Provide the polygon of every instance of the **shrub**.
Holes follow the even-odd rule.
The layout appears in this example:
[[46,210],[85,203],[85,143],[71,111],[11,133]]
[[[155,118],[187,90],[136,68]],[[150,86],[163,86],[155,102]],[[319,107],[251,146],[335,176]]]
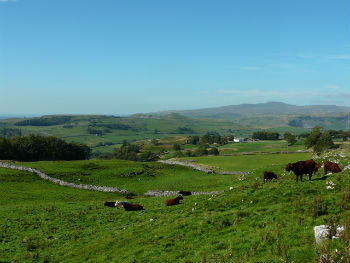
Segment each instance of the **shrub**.
[[208,152],[209,155],[219,155],[219,152],[217,148],[216,147],[212,147]]

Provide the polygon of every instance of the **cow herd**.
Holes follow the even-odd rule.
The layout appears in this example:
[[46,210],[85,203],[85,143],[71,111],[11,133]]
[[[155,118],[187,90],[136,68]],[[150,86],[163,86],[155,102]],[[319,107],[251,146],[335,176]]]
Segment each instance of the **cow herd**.
[[[293,163],[288,163],[285,169],[285,170],[289,172],[292,171],[296,176],[296,180],[298,183],[299,177],[301,182],[302,180],[303,175],[307,175],[309,176],[309,180],[311,180],[312,175],[316,173],[321,166],[321,164],[317,163],[312,159],[304,161],[300,161]],[[328,172],[337,173],[342,171],[338,165],[337,163],[334,163],[330,161],[325,161],[324,164],[324,174],[326,175]],[[274,173],[270,171],[265,171],[263,177],[264,183],[268,181],[270,181],[274,179],[277,179],[277,175]]]
[[[133,211],[144,210],[143,206],[138,204],[133,204],[128,201],[117,201],[113,202],[107,201],[104,204],[104,206],[113,207],[123,207],[125,211]],[[166,200],[165,203],[166,206],[171,206],[180,204],[180,200],[183,200],[183,198],[182,194],[180,194],[175,198]],[[185,195],[191,195],[191,192],[189,191],[179,191]]]
[[[321,164],[317,163],[312,159],[304,161],[300,161],[293,163],[287,163],[285,170],[289,172],[292,171],[296,176],[296,180],[298,183],[299,177],[301,182],[303,175],[308,175],[310,181],[312,176],[312,175],[316,173],[321,166]],[[143,206],[138,204],[133,204],[128,201],[116,201],[114,202],[106,201],[103,206],[114,207],[123,207],[125,211],[133,211],[144,210]],[[179,195],[175,198],[166,200],[165,203],[166,206],[171,206],[180,204],[180,200],[183,200],[183,196],[191,195],[191,191],[179,191]],[[337,173],[342,171],[337,164],[329,161],[324,161],[324,173],[327,174],[328,172]],[[272,181],[273,179],[277,180],[277,176],[274,172],[270,171],[264,171],[263,178],[265,184],[268,181]]]

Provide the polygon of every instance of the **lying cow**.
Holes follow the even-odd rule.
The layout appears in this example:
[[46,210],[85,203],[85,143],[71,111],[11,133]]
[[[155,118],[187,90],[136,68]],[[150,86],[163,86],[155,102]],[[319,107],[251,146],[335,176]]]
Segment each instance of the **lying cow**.
[[299,176],[301,181],[302,181],[302,177],[304,174],[308,174],[309,176],[309,180],[311,180],[312,175],[316,173],[318,170],[320,166],[320,165],[316,163],[313,159],[309,159],[311,160],[301,161],[299,161],[295,163],[288,163],[285,169],[287,172],[293,171],[296,176],[296,180],[298,183],[298,180]]
[[181,190],[180,192],[179,190],[179,194],[184,196],[188,196],[193,194],[189,191],[185,191]]
[[325,161],[324,164],[324,173],[327,174],[330,170],[330,172],[335,173],[341,172],[341,170],[337,163],[334,163],[329,161]]
[[179,204],[181,202],[179,201],[183,199],[183,198],[180,194],[179,196],[173,199],[170,199],[166,200],[166,206],[170,206]]
[[264,180],[264,183],[268,181],[268,180],[271,181],[274,179],[277,179],[277,175],[273,172],[269,171],[265,171],[263,176]]
[[112,207],[116,207],[116,202],[114,202],[106,201],[104,204],[104,206]]
[[143,206],[142,206],[138,204],[133,204],[126,202],[122,204],[126,212],[127,211],[131,211],[144,210]]
[[109,201],[106,201],[104,204],[104,206],[113,207],[123,207],[123,204],[127,203],[130,204],[128,201],[118,201],[118,200],[113,202]]

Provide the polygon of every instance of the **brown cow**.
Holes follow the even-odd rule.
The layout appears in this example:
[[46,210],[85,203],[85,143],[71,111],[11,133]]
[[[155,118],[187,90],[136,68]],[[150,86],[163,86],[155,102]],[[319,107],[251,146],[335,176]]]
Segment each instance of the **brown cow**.
[[341,170],[338,165],[339,164],[328,161],[325,161],[324,164],[324,173],[327,174],[328,172],[329,171],[333,173],[337,173],[342,171]]
[[285,169],[287,172],[293,171],[296,176],[296,180],[298,183],[298,178],[300,177],[301,182],[303,174],[308,174],[309,176],[309,180],[311,180],[312,175],[317,172],[317,171],[320,166],[320,165],[316,163],[313,159],[309,159],[311,160],[301,161],[299,161],[295,163],[288,163]]
[[138,204],[122,203],[124,204],[122,204],[126,212],[127,211],[131,211],[144,210],[143,206],[142,206]]
[[269,171],[265,171],[264,174],[263,179],[264,177],[264,183],[268,181],[268,180],[271,181],[273,180],[271,179],[277,179],[277,175],[273,172]]
[[166,200],[166,206],[170,206],[179,204],[181,202],[179,201],[183,199],[183,198],[180,194],[179,196],[173,199],[170,199]]

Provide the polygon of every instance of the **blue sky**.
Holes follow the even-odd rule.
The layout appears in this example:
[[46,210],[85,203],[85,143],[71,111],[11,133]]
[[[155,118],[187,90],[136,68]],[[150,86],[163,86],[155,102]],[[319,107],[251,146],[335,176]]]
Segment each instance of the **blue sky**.
[[0,114],[126,114],[175,109],[190,109],[246,103],[258,103],[270,101],[279,101],[297,105],[323,104],[350,105],[350,60],[349,56],[350,4],[349,0],[210,0],[97,0],[0,0],[0,89],[1,93]]

